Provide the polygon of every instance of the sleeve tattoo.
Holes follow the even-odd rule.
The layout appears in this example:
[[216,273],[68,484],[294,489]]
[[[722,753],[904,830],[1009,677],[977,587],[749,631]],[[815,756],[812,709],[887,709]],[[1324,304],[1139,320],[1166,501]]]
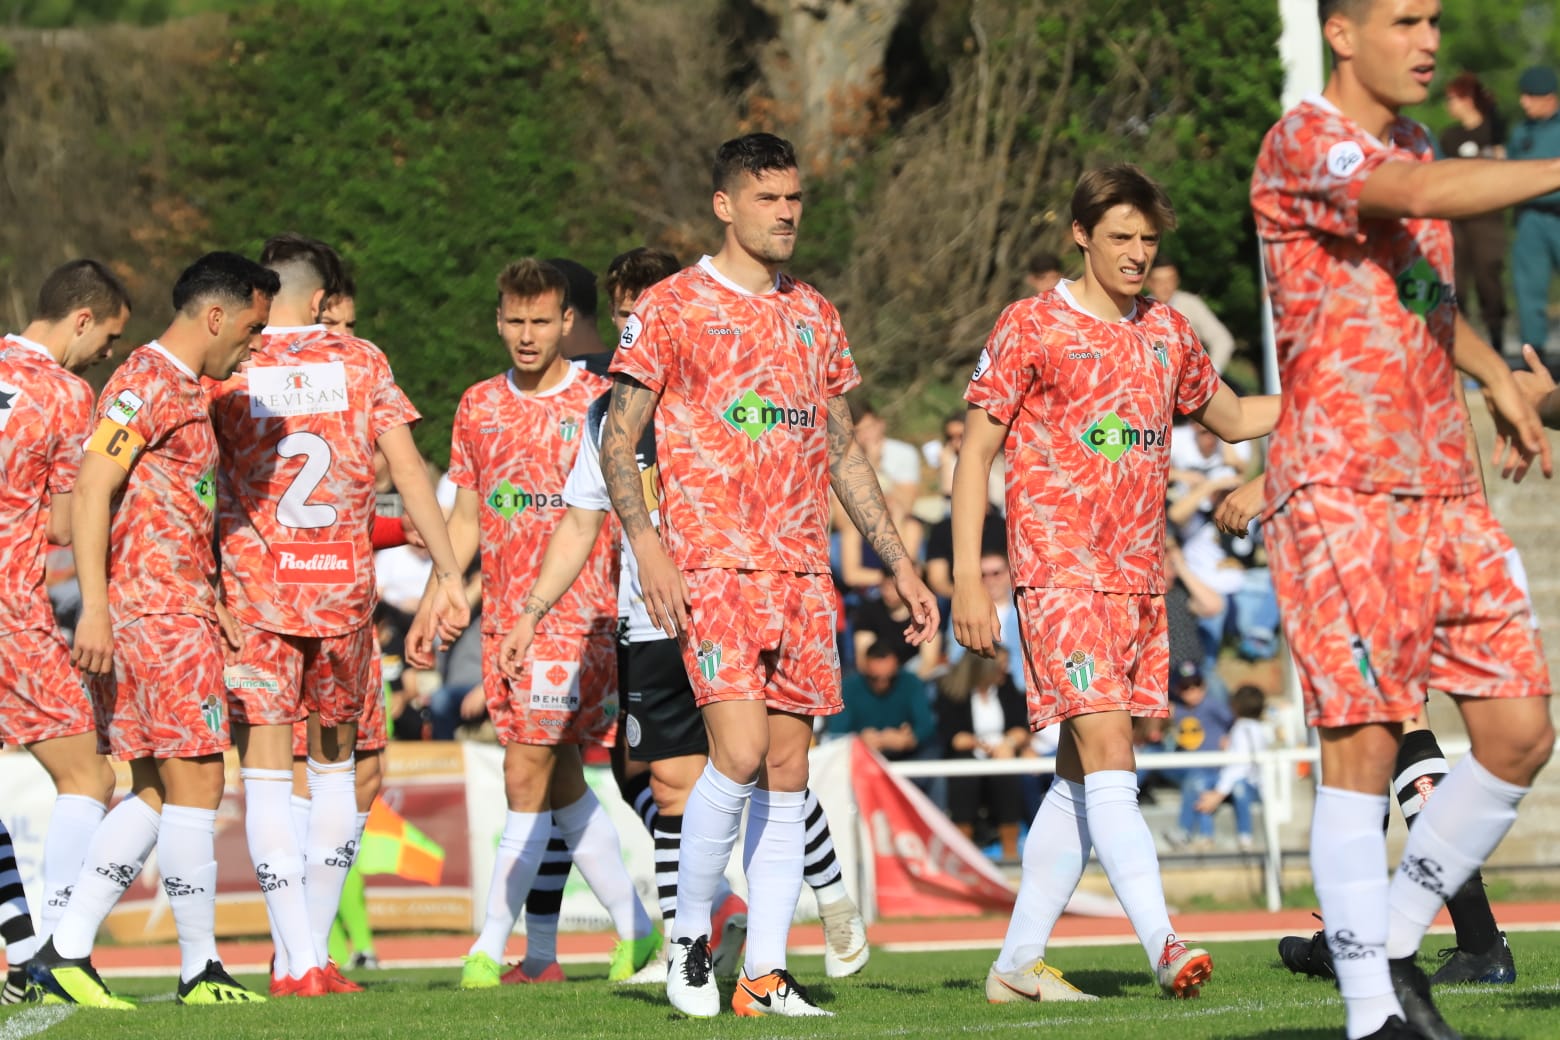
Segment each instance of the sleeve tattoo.
[[856,441],[848,405],[842,396],[834,396],[827,401],[827,436],[830,480],[831,486],[852,522],[877,553],[886,569],[890,569],[907,555],[889,512],[877,475]]
[[604,481],[613,507],[623,525],[625,536],[631,541],[645,532],[653,532],[636,453],[638,442],[656,407],[659,395],[637,381],[618,375],[612,388],[600,446],[600,459]]

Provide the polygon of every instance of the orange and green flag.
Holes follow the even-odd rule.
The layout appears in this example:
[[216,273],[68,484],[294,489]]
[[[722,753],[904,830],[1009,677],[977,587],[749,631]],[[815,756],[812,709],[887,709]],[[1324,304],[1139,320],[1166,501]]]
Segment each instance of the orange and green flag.
[[381,799],[376,798],[371,807],[356,864],[365,875],[389,874],[431,885],[439,884],[446,854],[441,846],[429,838]]

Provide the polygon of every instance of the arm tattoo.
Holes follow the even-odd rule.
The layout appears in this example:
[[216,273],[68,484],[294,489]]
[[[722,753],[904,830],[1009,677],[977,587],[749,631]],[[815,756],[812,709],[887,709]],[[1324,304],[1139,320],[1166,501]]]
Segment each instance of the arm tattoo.
[[856,441],[848,405],[842,396],[834,396],[827,401],[827,440],[831,486],[852,522],[877,553],[886,569],[891,569],[907,555],[889,512],[877,475]]
[[600,444],[600,463],[611,502],[623,525],[625,536],[631,541],[644,532],[653,532],[635,450],[660,396],[637,381],[619,375],[612,389]]

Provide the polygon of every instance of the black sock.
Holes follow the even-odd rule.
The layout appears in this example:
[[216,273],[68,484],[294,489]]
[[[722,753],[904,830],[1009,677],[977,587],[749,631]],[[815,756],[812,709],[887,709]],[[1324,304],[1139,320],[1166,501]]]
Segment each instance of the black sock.
[[560,914],[563,897],[568,875],[572,866],[572,858],[568,846],[561,836],[555,836],[550,839],[525,903],[526,915],[538,917],[556,917]]
[[619,785],[620,794],[626,804],[630,806],[641,819],[649,833],[654,834],[655,828],[655,818],[658,812],[651,790],[651,773],[647,771],[636,776],[622,780]]

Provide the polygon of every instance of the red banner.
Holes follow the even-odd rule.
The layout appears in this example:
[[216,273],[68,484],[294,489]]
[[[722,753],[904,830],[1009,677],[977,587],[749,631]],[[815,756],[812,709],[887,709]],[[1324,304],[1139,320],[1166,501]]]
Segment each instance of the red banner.
[[887,770],[881,756],[854,740],[851,761],[852,784],[873,857],[877,911],[883,917],[930,917],[1009,912],[1014,904],[1015,894],[995,867],[917,787]]

